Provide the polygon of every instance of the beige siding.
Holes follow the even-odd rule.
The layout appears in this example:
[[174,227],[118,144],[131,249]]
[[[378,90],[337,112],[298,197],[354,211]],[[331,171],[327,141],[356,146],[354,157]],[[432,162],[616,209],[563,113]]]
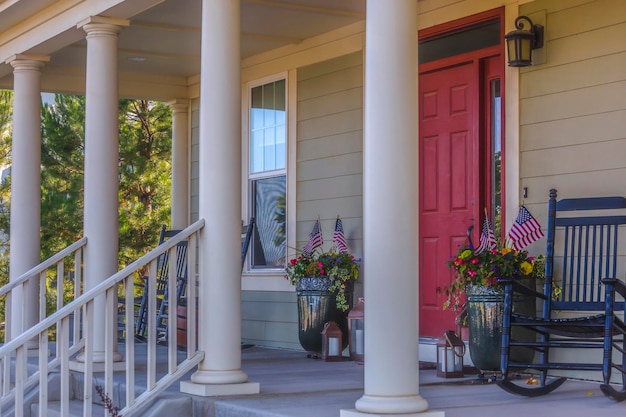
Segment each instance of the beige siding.
[[298,69],[297,140],[297,244],[300,248],[306,243],[313,224],[319,215],[322,222],[322,231],[326,240],[325,249],[330,247],[336,217],[341,216],[349,248],[358,255],[362,250],[362,124],[363,90],[363,55],[359,52]]
[[[538,1],[521,6],[520,13],[528,14],[544,9],[546,15],[546,63],[520,71],[520,157],[521,163],[520,176],[523,187],[529,187],[529,203],[546,203],[549,188],[557,188],[561,197],[617,195],[626,195],[622,179],[626,173],[626,74],[626,42],[626,2],[619,0],[598,0],[567,3],[556,1]],[[545,205],[539,205],[539,210],[544,212]]]
[[191,159],[191,186],[190,217],[192,223],[198,220],[199,214],[199,104],[199,99],[194,99],[191,104]]
[[262,291],[243,291],[242,296],[242,342],[251,344],[274,347],[301,349],[298,337],[296,297],[294,293]]

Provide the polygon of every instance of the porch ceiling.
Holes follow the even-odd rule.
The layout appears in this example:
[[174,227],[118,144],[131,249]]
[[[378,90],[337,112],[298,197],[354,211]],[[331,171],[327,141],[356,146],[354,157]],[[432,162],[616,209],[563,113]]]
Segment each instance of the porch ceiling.
[[[127,79],[142,79],[146,77],[156,80],[166,77],[174,84],[187,84],[187,78],[200,73],[201,0],[67,0],[63,1],[43,0],[6,0],[0,3],[0,63],[17,53],[45,54],[52,58],[43,71],[42,83],[45,91],[79,92],[84,86],[84,70],[86,59],[86,43],[83,31],[76,28],[76,17],[86,18],[85,12],[97,11],[100,15],[130,19],[130,25],[121,32],[119,39],[119,71]],[[241,59],[290,44],[296,44],[306,39],[365,19],[365,0],[241,0]],[[7,64],[0,64],[0,86],[10,88],[12,84],[11,67]],[[35,30],[40,22],[44,25],[53,19],[60,21],[53,28]],[[7,36],[12,31],[16,31],[16,36]],[[98,9],[104,3],[106,8]],[[15,50],[19,46],[25,50]]]

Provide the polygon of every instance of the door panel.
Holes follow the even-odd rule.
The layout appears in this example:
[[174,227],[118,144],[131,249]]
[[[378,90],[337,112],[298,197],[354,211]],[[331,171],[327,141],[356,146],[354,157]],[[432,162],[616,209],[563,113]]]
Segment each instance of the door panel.
[[443,304],[447,299],[442,290],[451,283],[452,276],[446,264],[459,245],[466,241],[466,230],[478,216],[479,169],[478,164],[478,87],[478,76],[475,64],[470,63],[420,75],[419,81],[420,93],[419,137],[420,147],[420,336],[441,336],[445,330],[454,328],[455,311],[443,309]]

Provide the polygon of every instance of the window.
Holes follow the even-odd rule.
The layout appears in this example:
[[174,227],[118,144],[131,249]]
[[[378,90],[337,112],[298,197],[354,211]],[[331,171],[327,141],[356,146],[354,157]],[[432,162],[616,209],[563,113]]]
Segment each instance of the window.
[[248,174],[250,210],[251,216],[255,217],[255,227],[250,246],[249,260],[251,270],[283,269],[286,253],[286,158],[287,154],[286,143],[287,134],[286,111],[286,79],[281,79],[250,88],[249,93],[250,112],[249,117],[249,165]]

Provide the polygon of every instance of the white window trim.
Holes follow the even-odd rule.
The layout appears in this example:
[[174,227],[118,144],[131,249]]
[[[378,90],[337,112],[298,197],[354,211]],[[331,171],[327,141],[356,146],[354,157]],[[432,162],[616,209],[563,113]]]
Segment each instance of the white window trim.
[[[249,160],[250,132],[250,92],[252,88],[282,79],[286,79],[286,94],[287,104],[286,109],[287,133],[286,150],[287,154],[286,165],[286,199],[287,205],[286,209],[287,217],[286,222],[287,238],[286,242],[287,248],[296,246],[296,215],[295,211],[296,205],[296,140],[297,124],[296,111],[297,95],[296,91],[297,83],[296,70],[294,69],[245,83],[242,89],[242,171],[241,194],[242,200],[241,215],[245,225],[249,221],[251,204],[248,187],[250,164]],[[285,291],[294,292],[294,287],[284,277],[283,269],[273,269],[258,271],[250,271],[249,262],[247,258],[242,273],[242,291]]]

